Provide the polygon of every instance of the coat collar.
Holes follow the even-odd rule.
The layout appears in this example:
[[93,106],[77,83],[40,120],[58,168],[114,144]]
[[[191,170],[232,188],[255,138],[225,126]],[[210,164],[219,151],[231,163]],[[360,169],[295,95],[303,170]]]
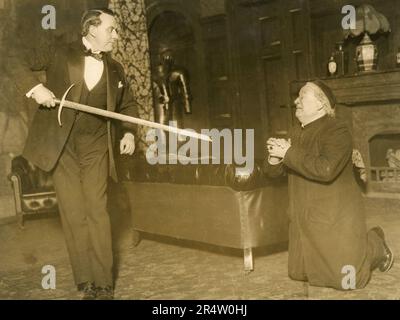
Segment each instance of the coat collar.
[[325,115],[305,125],[301,124],[300,123],[300,127],[304,130],[315,127],[321,126],[327,120],[328,120],[329,115]]
[[113,111],[116,109],[117,97],[118,86],[119,78],[117,69],[109,54],[106,54],[104,60],[107,79],[107,110]]

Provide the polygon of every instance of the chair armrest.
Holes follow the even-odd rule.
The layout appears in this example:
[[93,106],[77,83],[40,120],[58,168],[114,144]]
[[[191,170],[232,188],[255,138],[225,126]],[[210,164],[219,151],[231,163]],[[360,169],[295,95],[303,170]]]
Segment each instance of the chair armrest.
[[14,167],[12,172],[8,175],[9,180],[13,183],[13,187],[15,188],[15,184],[17,183],[18,185],[19,191],[21,194],[27,192],[33,188],[31,179],[27,173],[23,168],[19,167]]

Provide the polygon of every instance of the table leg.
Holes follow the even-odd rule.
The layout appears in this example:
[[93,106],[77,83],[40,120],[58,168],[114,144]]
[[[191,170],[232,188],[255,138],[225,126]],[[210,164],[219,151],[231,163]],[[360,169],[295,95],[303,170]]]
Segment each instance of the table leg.
[[135,230],[132,230],[132,247],[137,247],[139,244],[141,240],[141,236],[139,231]]
[[244,251],[244,269],[246,273],[249,273],[254,270],[253,263],[253,259],[252,248],[245,248]]

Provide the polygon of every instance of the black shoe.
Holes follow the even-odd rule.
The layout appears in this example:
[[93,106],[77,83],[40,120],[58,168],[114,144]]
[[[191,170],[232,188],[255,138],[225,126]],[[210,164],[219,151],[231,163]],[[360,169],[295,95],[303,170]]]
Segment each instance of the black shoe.
[[393,252],[386,243],[385,236],[384,232],[382,228],[378,226],[371,229],[372,230],[382,239],[385,251],[385,258],[378,266],[379,270],[382,272],[387,272],[392,268],[394,261],[394,256]]
[[82,300],[95,300],[96,298],[96,294],[97,294],[95,285],[91,282],[86,282],[88,283],[83,284],[82,290],[83,294],[82,296]]
[[96,299],[99,300],[112,300],[114,299],[114,295],[113,290],[111,286],[106,286],[108,287],[97,287],[96,290]]

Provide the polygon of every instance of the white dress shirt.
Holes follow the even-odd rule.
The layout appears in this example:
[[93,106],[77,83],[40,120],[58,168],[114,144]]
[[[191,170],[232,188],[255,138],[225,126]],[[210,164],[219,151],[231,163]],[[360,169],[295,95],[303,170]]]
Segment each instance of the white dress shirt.
[[[90,92],[96,85],[100,80],[104,71],[104,62],[98,60],[91,56],[87,56],[85,57],[84,80]],[[83,36],[82,40],[85,47],[89,50],[92,48],[91,44]],[[94,53],[98,53],[100,52],[91,51]]]

